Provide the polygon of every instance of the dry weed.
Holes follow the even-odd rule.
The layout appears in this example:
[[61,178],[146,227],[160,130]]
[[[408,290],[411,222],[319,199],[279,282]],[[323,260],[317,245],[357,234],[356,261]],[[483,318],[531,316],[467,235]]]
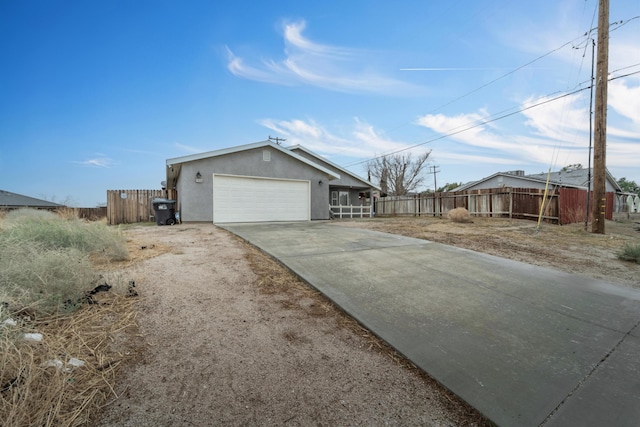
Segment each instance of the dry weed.
[[472,222],[469,212],[466,208],[456,208],[448,212],[448,217],[452,222],[459,223],[468,223]]
[[[586,207],[575,207],[567,210],[564,214],[562,220],[564,224],[584,223],[586,216]],[[588,217],[591,218],[591,215]]]
[[56,209],[55,213],[62,218],[66,220],[76,219],[80,219],[77,210],[72,208],[66,207],[62,207],[64,208],[60,208]]
[[[87,306],[70,316],[44,317],[33,320],[23,319],[15,326],[3,325],[0,329],[0,364],[3,368],[0,374],[0,412],[2,416],[2,425],[7,427],[30,426],[80,426],[89,423],[92,415],[115,393],[112,385],[122,363],[136,355],[122,349],[131,347],[122,343],[136,333],[137,328],[134,309],[135,299],[117,295],[104,296],[100,304]],[[39,332],[43,337],[42,342],[28,342],[22,338],[24,333]],[[74,358],[83,362],[82,366],[73,366]]]

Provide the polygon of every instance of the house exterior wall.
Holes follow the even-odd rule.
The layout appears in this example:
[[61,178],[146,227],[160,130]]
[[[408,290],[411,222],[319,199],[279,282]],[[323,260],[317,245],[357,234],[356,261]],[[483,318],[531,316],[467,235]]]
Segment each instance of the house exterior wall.
[[[260,147],[254,149],[182,163],[181,169],[176,188],[178,192],[178,208],[182,221],[191,222],[201,221],[206,222],[213,221],[213,188],[212,177],[213,173],[271,178],[310,180],[311,220],[318,220],[329,219],[329,197],[328,186],[329,180],[326,174],[279,151],[268,147]],[[197,172],[201,174],[202,183],[195,183]],[[264,160],[265,153],[269,157],[269,161]]]
[[312,155],[302,149],[293,149],[292,151],[301,156],[314,162],[315,163],[340,175],[340,179],[335,179],[330,182],[329,189],[329,203],[332,204],[332,191],[345,191],[349,192],[349,205],[357,206],[366,205],[368,201],[364,198],[360,199],[358,195],[362,192],[369,192],[373,193],[374,189],[360,179],[347,174],[343,171],[335,167],[330,163],[324,161],[320,158]]

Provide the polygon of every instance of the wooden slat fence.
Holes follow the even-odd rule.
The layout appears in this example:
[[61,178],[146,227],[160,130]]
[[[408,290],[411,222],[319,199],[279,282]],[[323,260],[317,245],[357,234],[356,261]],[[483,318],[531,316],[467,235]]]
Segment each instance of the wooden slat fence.
[[152,200],[156,198],[175,198],[174,191],[170,191],[168,195],[166,190],[107,190],[107,223],[111,225],[154,221],[154,214]]
[[[411,196],[393,196],[381,198],[376,201],[375,211],[377,216],[445,216],[451,210],[459,207],[466,208],[471,215],[485,217],[502,217],[528,219],[538,219],[544,196],[544,189],[510,188],[495,188],[493,189],[472,190],[459,192],[434,193]],[[562,189],[550,189],[544,204],[543,219],[562,224],[584,221],[586,209],[586,190]],[[612,193],[607,193],[607,200],[606,219],[612,219],[614,197]]]
[[94,208],[63,208],[66,210],[72,211],[73,215],[81,219],[85,219],[91,221],[96,221],[105,218],[107,215],[107,207],[98,207]]
[[[560,208],[560,224],[566,224],[578,222],[584,222],[586,219],[587,205],[587,191],[578,189],[561,188],[559,192],[561,201]],[[615,193],[608,192],[606,195],[606,200],[605,219],[609,220],[613,219]],[[593,192],[590,192],[589,210],[591,210],[593,205]]]

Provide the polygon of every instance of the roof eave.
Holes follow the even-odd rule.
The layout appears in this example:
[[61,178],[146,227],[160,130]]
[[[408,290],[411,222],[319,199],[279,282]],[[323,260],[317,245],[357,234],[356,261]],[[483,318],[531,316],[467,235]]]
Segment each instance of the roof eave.
[[167,185],[170,182],[169,169],[178,167],[177,173],[173,178],[177,181],[179,174],[179,165],[189,162],[240,152],[263,147],[270,147],[296,159],[310,166],[327,174],[329,180],[339,179],[340,175],[297,154],[279,145],[275,144],[268,140],[254,143],[196,154],[168,159],[166,163],[168,171],[167,174]]
[[299,149],[329,164],[333,167],[346,174],[377,190],[381,191],[380,187],[360,177],[327,159],[323,158],[322,157],[303,146],[298,144],[294,146],[288,147],[289,150]]

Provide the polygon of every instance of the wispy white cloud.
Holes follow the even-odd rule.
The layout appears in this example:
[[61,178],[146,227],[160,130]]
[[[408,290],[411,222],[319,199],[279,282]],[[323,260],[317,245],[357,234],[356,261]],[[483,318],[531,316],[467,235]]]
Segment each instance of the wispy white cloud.
[[[521,126],[513,125],[508,128],[499,126],[499,122],[481,125],[489,116],[487,111],[449,116],[442,114],[421,116],[415,123],[442,135],[448,135],[447,139],[455,142],[459,147],[489,161],[495,161],[499,164],[501,159],[508,159],[519,164],[550,164],[555,167],[573,163],[588,163],[589,122],[589,108],[578,94],[523,111],[519,117]],[[625,167],[640,164],[640,140],[637,132],[626,127],[620,128],[608,126],[607,163],[610,167]],[[634,105],[627,111],[625,102],[637,102],[629,99],[629,93],[621,90],[620,109],[629,114]],[[547,98],[529,98],[520,108],[530,107],[535,103],[543,103]],[[455,153],[439,152],[438,157],[456,159]],[[626,141],[620,137],[631,138],[631,142]],[[638,120],[637,115],[633,117],[634,123]],[[616,109],[614,100],[611,109]]]
[[439,165],[450,164],[454,165],[463,164],[471,164],[476,165],[480,164],[493,165],[499,165],[512,166],[521,164],[521,162],[512,158],[505,158],[497,156],[493,156],[478,154],[464,154],[447,151],[437,151],[432,157],[435,162]]
[[[550,102],[551,97],[534,98],[532,97],[526,100],[522,107],[527,109],[521,113],[526,119],[524,123],[531,130],[533,134],[551,141],[562,141],[565,143],[569,143],[575,139],[577,133],[583,133],[588,131],[589,127],[589,100],[584,98],[579,94],[569,96]],[[533,107],[537,104],[545,104],[539,107]]]
[[640,84],[633,86],[629,86],[624,80],[620,81],[617,80],[609,83],[608,90],[608,105],[623,117],[629,120],[632,131],[615,131],[618,136],[631,137],[640,138]]
[[402,96],[424,94],[424,89],[370,70],[372,53],[355,49],[319,44],[304,37],[303,32],[306,26],[305,20],[284,24],[283,33],[285,46],[283,59],[279,60],[271,59],[263,60],[257,65],[247,65],[244,60],[236,55],[227,46],[227,67],[235,76],[267,83],[283,85],[308,85],[334,91],[353,93],[373,93]]
[[[329,158],[337,156],[358,159],[367,159],[378,155],[385,154],[408,148],[409,144],[390,138],[370,124],[355,117],[338,136],[311,119],[305,120],[282,120],[266,119],[258,121],[261,125],[281,135],[287,139],[287,144],[294,145],[300,144],[312,150]],[[425,147],[417,147],[410,150],[420,154],[424,152]]]
[[196,153],[201,153],[207,150],[205,150],[195,147],[179,143],[174,143],[174,147],[184,152],[195,154]]
[[93,157],[82,161],[76,161],[72,162],[83,166],[88,167],[109,168],[114,167],[115,163],[112,159],[100,153],[96,153]]

